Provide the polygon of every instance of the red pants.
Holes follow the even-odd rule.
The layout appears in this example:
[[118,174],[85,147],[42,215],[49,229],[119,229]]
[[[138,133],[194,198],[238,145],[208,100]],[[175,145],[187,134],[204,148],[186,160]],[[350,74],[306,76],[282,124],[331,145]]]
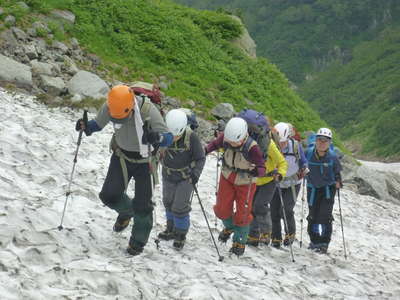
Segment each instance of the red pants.
[[[256,189],[256,184],[254,183],[250,185],[234,185],[235,178],[237,174],[236,173],[232,173],[227,180],[221,173],[219,184],[219,187],[217,197],[217,202],[214,207],[214,211],[217,217],[222,220],[227,219],[233,216],[233,223],[238,226],[245,226],[251,223],[253,217],[251,213],[253,197]],[[236,205],[236,211],[234,211],[234,200]],[[247,200],[247,206],[245,205]]]

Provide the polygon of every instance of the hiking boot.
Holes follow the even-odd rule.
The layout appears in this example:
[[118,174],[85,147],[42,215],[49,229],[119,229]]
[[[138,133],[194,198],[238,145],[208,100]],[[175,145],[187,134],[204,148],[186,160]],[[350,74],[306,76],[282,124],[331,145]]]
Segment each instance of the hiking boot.
[[163,240],[167,241],[171,240],[175,238],[175,234],[174,231],[170,230],[167,227],[162,233],[161,231],[158,235],[158,239],[159,238]]
[[316,243],[315,245],[313,242],[310,242],[308,248],[308,249],[313,250],[317,249]]
[[231,247],[230,252],[237,255],[238,256],[242,256],[244,253],[245,249],[245,245],[237,242],[234,242]]
[[174,239],[175,235],[174,230],[174,224],[173,220],[167,220],[166,229],[158,234],[158,238],[162,239],[163,240],[168,241]]
[[117,219],[113,227],[113,231],[116,232],[120,232],[122,231],[129,225],[131,218],[130,216],[124,216],[118,215]]
[[327,243],[314,243],[310,242],[308,249],[315,251],[315,252],[324,253],[324,254],[327,253],[328,245]]
[[269,233],[262,233],[260,237],[260,243],[261,243],[268,246],[270,244],[271,238],[271,234]]
[[316,252],[323,254],[327,254],[328,246],[324,245],[320,246],[320,247],[316,249]]
[[259,241],[260,241],[259,237],[251,236],[253,235],[248,235],[248,238],[246,244],[252,246],[257,247],[259,245]]
[[283,242],[284,246],[288,246],[292,244],[293,244],[293,243],[295,239],[295,234],[286,234],[284,239]]
[[281,247],[282,240],[278,239],[272,239],[271,246],[278,249]]
[[227,241],[230,237],[230,236],[233,232],[233,230],[230,230],[225,228],[219,233],[218,240],[224,243],[228,242]]
[[175,233],[175,239],[174,237],[173,247],[177,250],[181,250],[184,246],[186,238],[186,234],[180,233]]
[[143,247],[137,245],[133,245],[129,244],[127,249],[127,253],[133,256],[135,256],[141,254],[143,251]]
[[310,243],[308,249],[310,249],[314,251],[322,254],[326,254],[329,246],[327,243],[321,243],[315,244],[311,242]]
[[164,231],[159,233],[158,236],[161,239],[167,241],[174,239],[175,235],[176,234],[172,231],[170,231],[167,229],[165,230]]

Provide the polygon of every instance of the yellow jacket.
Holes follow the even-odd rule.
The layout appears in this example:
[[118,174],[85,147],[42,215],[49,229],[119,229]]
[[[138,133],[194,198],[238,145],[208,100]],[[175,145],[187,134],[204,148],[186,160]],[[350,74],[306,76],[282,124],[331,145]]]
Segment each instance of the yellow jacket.
[[[266,169],[266,173],[268,173],[276,169],[277,169],[278,174],[279,173],[285,178],[288,167],[288,164],[286,160],[272,139],[271,141],[268,148],[268,156],[265,163]],[[257,186],[267,184],[273,180],[273,176],[270,176],[266,177],[258,177],[256,182]]]

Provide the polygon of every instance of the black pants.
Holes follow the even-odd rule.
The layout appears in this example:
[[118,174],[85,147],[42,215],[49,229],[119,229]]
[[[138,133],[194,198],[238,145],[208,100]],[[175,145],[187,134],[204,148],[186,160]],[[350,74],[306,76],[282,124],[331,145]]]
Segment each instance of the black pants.
[[250,235],[253,237],[258,237],[261,232],[261,234],[270,233],[272,229],[271,220],[270,204],[274,194],[276,188],[276,184],[273,180],[263,185],[257,186],[257,188],[253,199],[252,212],[254,218],[250,226]]
[[[148,163],[133,163],[126,161],[126,163],[128,174],[128,183],[133,177],[135,181],[135,195],[132,202],[132,208],[135,212],[142,213],[147,213],[152,212],[153,207],[151,201],[152,193],[150,172]],[[118,211],[117,207],[118,207],[124,195],[125,186],[124,179],[119,158],[114,153],[111,158],[106,178],[99,196],[103,203],[107,206]]]
[[[309,214],[307,218],[308,222],[308,228],[307,228],[310,240],[313,244],[329,244],[331,239],[332,229],[332,225],[333,217],[332,213],[334,205],[334,200],[336,192],[336,188],[334,184],[330,186],[326,187],[317,188],[315,192],[315,198],[312,205],[309,205]],[[312,189],[308,187],[307,189],[308,203],[310,203],[310,198],[312,194]],[[329,197],[328,197],[326,188],[330,189],[329,190]]]
[[151,199],[152,195],[151,180],[150,171],[148,163],[133,163],[126,161],[128,177],[128,183],[133,177],[135,181],[135,196],[131,200],[125,193],[125,184],[119,157],[113,154],[110,161],[108,172],[99,196],[101,200],[105,205],[118,212],[119,215],[134,217],[134,223],[130,240],[130,245],[143,247],[147,243],[152,227],[153,220],[152,215],[153,207]]
[[[295,198],[293,196],[293,192],[291,187],[287,188],[281,188],[282,194],[282,198],[284,205],[288,228],[284,230],[286,234],[296,234],[296,227],[294,215],[294,208],[301,184],[297,184],[299,185],[294,186]],[[278,190],[276,190],[273,198],[271,204],[272,233],[272,239],[282,240],[282,232],[281,221],[284,217],[280,198]]]

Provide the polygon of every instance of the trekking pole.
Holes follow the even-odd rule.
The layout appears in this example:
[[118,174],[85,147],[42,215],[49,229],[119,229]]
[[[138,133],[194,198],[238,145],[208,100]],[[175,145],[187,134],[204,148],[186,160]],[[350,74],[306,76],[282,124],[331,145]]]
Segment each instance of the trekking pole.
[[206,221],[211,237],[215,247],[217,253],[219,258],[218,261],[222,262],[224,258],[224,256],[221,256],[218,248],[211,230],[206,214],[202,203],[196,186],[195,184],[192,184],[196,195],[197,195],[198,200],[202,211]]
[[[285,208],[283,200],[281,188],[280,189],[279,183],[277,183],[277,187],[281,203],[284,219],[285,231],[288,232],[288,228],[286,215]],[[292,262],[295,262],[293,251],[292,245],[290,242],[290,249],[292,260]]]
[[[77,147],[75,151],[75,155],[74,157],[72,170],[70,176],[68,187],[66,194],[66,198],[65,201],[62,215],[60,223],[59,227],[58,225],[58,229],[60,232],[63,228],[63,226],[62,226],[68,200],[69,197],[72,192],[71,191],[71,186],[77,160],[77,156],[81,142],[84,129],[80,129],[78,138],[77,143]],[[88,120],[88,116],[87,115],[88,111],[84,109],[83,117],[83,121],[86,127],[86,125]]]
[[341,208],[340,193],[340,189],[338,189],[338,196],[339,208],[340,216],[341,226],[342,236],[343,242],[344,254],[345,259],[347,259],[346,247],[345,242],[344,230],[343,225],[342,212]]
[[[153,158],[151,149],[151,145],[152,144],[148,143],[148,149],[149,163],[149,167],[151,186],[151,198],[153,198],[154,189],[155,181],[153,169],[152,160]],[[159,249],[159,247],[160,241],[158,237],[157,222],[157,218],[156,207],[154,207],[153,212],[154,212],[154,216],[155,230],[156,236],[155,240],[156,248]]]
[[305,193],[305,188],[306,190],[305,182],[305,178],[303,178],[302,189],[303,187],[302,193],[302,197],[301,214],[301,218],[300,222],[301,226],[300,245],[300,248],[302,248],[303,229],[304,215],[304,211]]
[[[215,196],[217,200],[218,193],[219,181],[218,179],[219,175],[220,159],[220,153],[221,152],[217,151],[217,155],[216,174],[216,183]],[[217,217],[215,214],[214,224],[217,229],[218,222],[217,224]]]

